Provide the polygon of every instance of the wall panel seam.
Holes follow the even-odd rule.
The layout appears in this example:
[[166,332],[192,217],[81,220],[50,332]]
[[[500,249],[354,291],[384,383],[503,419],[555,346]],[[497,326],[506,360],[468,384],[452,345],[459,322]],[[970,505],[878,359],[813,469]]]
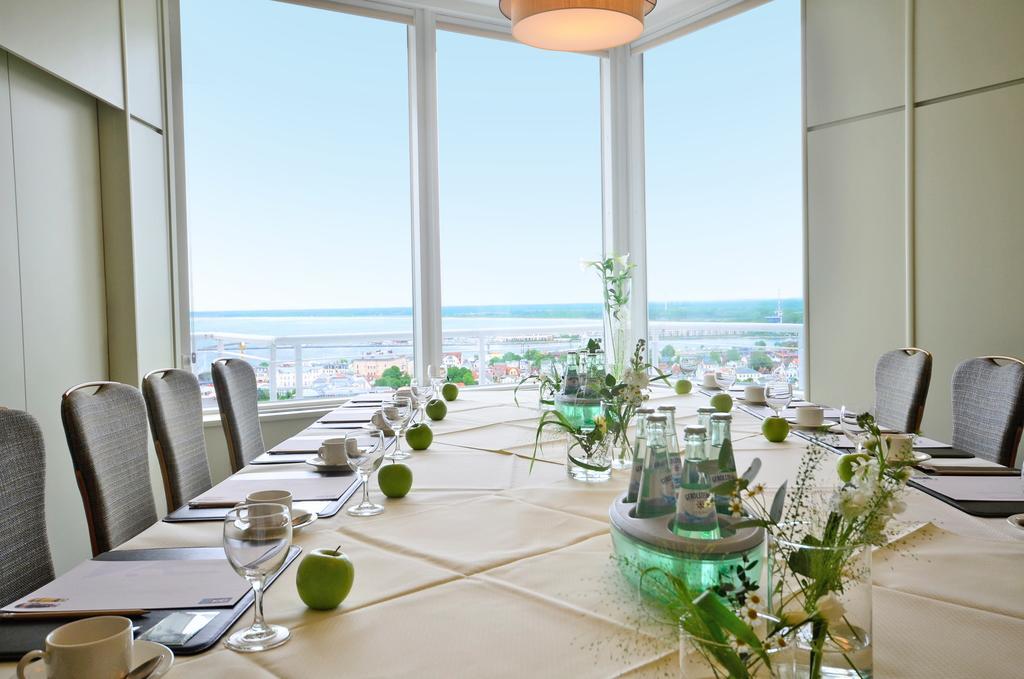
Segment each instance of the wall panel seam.
[[811,132],[836,126],[859,121],[903,111],[905,107],[902,103],[901,105],[848,117],[827,122],[813,125],[807,127],[807,131]]
[[915,169],[915,16],[915,0],[905,0],[905,23],[904,54],[905,64],[904,141],[904,171],[905,263],[905,335],[908,346],[916,346],[916,222],[915,202],[916,198]]
[[21,259],[20,222],[18,204],[16,151],[14,141],[13,87],[12,82],[10,56],[9,52],[4,52],[4,57],[6,64],[8,95],[9,123],[9,131],[11,140],[13,197],[16,258],[18,269],[18,302],[20,333],[21,338],[23,399],[26,409],[28,405],[26,356],[25,341],[23,265]]
[[914,107],[918,108],[961,98],[973,95],[1010,87],[1024,83],[1024,78],[1017,78],[1010,80],[970,89],[933,98],[916,102]]

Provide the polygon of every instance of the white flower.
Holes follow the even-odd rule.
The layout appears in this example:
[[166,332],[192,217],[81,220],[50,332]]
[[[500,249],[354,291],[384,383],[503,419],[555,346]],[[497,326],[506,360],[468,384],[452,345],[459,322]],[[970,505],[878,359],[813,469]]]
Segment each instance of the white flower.
[[649,376],[644,371],[635,371],[631,369],[627,369],[623,376],[623,382],[633,388],[640,390],[647,389],[650,383]]
[[845,518],[849,520],[855,519],[862,515],[867,509],[871,498],[871,494],[859,488],[853,487],[845,487],[837,492],[833,497],[832,506],[833,510],[838,512]]
[[816,603],[817,612],[823,621],[830,625],[834,625],[841,621],[845,613],[845,608],[834,594],[830,593],[819,598]]

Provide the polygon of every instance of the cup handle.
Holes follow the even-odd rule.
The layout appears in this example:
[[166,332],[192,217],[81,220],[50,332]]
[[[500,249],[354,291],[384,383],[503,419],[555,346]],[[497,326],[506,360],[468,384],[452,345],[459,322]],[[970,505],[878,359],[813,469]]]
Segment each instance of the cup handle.
[[38,660],[44,660],[45,656],[44,652],[40,650],[32,650],[25,654],[18,663],[17,668],[17,675],[18,679],[26,679],[25,670],[30,664]]
[[324,452],[325,446],[321,445],[318,450],[317,454],[321,459],[325,459],[324,456]]

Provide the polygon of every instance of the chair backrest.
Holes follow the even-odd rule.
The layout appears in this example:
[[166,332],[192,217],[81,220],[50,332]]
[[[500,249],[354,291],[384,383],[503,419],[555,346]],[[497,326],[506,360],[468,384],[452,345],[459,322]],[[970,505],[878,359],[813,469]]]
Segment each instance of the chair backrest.
[[190,371],[175,369],[154,371],[144,376],[142,388],[149,416],[150,426],[163,478],[168,510],[174,510],[212,487],[203,429],[202,398],[198,380]]
[[966,360],[957,366],[952,376],[952,412],[953,422],[952,443],[954,447],[1007,466],[1013,463],[1024,425],[1024,363],[1018,359],[1005,357],[982,357]]
[[26,412],[0,408],[0,606],[4,606],[49,582],[55,576],[47,536],[44,507],[45,451],[42,434],[36,420]]
[[903,432],[919,432],[922,420],[932,372],[932,355],[925,350],[914,348],[904,348],[885,353],[877,361],[875,372],[875,419],[883,426]]
[[215,362],[212,367],[212,374],[218,405],[231,460],[232,471],[237,472],[256,457],[266,452],[261,431],[258,415],[258,396],[255,372],[249,363],[241,359],[223,359]]
[[147,441],[148,433],[146,409],[142,394],[134,387],[112,382],[94,382],[76,386],[64,393],[61,405],[61,414],[66,436],[88,521],[94,554],[110,551],[158,521],[150,482]]

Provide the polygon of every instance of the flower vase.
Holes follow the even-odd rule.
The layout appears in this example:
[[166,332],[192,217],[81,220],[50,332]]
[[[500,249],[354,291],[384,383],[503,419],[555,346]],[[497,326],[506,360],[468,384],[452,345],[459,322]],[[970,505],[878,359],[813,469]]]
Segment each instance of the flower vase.
[[[605,354],[611,362],[607,371],[615,376],[616,380],[621,380],[625,371],[629,364],[632,347],[631,318],[629,304],[617,307],[614,311],[605,303],[604,313],[605,334],[611,350]],[[631,292],[631,281],[627,280],[621,284],[627,300]]]
[[598,443],[589,451],[585,450],[572,436],[566,436],[566,462],[567,474],[570,479],[590,483],[606,482],[611,478],[612,460],[609,437]]
[[631,469],[633,464],[633,450],[625,429],[614,433],[611,437],[612,456],[611,465],[613,469],[620,470]]
[[873,676],[871,546],[867,545],[819,546],[776,539],[771,541],[770,558],[773,583],[771,593],[778,599],[770,603],[774,612],[783,614],[783,619],[792,626],[786,632],[792,651],[791,662],[778,672],[781,677],[819,679],[823,677],[836,678],[867,679]]
[[[769,679],[784,676],[778,669],[786,670],[790,662],[788,649],[775,647],[767,650],[771,663],[767,665],[749,651],[739,652],[736,646],[727,642],[710,640],[698,637],[687,631],[684,626],[685,616],[680,622],[680,634],[679,657],[680,676],[689,679]],[[762,615],[751,626],[758,638],[764,641],[769,627],[775,620]],[[727,667],[722,656],[737,651],[742,667]]]

